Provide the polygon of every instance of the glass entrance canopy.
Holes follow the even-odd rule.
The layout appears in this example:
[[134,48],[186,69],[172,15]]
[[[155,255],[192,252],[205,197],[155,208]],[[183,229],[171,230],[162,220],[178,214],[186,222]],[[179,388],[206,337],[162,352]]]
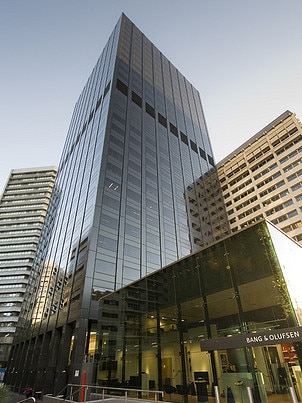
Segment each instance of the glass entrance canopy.
[[244,396],[248,387],[265,403],[268,395],[285,393],[288,385],[294,385],[298,395],[302,396],[297,380],[301,376],[300,367],[302,332],[300,320],[302,303],[296,285],[300,285],[302,254],[302,248],[267,221],[262,221],[215,244],[170,265],[118,291],[100,298],[99,320],[97,325],[92,326],[87,351],[90,364],[86,367],[97,385],[165,390],[167,400],[178,401],[180,396],[185,403],[192,396],[196,396],[200,402],[212,395],[215,385],[221,396],[227,396],[230,387],[234,396],[239,393]]

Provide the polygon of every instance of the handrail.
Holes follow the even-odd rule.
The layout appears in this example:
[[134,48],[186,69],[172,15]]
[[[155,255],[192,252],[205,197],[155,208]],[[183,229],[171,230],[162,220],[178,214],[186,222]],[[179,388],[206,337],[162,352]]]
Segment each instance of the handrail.
[[15,403],[26,403],[24,402],[32,403],[36,403],[36,399],[34,397],[31,397],[27,398],[17,402]]
[[137,395],[154,394],[154,401],[157,402],[159,397],[163,398],[165,392],[157,390],[151,390],[128,388],[116,387],[112,387],[104,385],[101,386],[91,385],[68,384],[57,394],[61,396],[62,396],[62,392],[69,388],[69,392],[63,395],[66,400],[69,396],[69,399],[73,400],[74,394],[81,393],[81,399],[79,400],[85,403],[89,389],[93,389],[92,395],[93,393],[97,394],[102,395],[102,402],[105,398],[105,394],[117,392],[124,393],[125,401],[126,403],[130,393],[137,393]]

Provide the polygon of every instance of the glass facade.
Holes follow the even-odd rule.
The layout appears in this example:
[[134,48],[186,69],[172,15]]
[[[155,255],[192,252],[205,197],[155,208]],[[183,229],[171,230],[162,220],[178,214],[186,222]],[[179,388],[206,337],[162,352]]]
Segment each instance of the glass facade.
[[[208,401],[208,396],[213,396],[213,385],[218,386],[220,396],[227,397],[230,387],[236,401],[249,402],[247,386],[251,388],[256,402],[268,402],[270,395],[284,395],[284,400],[289,399],[286,394],[290,385],[294,387],[297,395],[301,398],[301,352],[302,330],[299,320],[301,303],[290,298],[290,285],[296,281],[302,252],[301,247],[271,225],[264,221],[174,263],[116,292],[103,297],[100,301],[99,322],[93,338],[94,344],[90,351],[86,371],[93,373],[95,384],[119,387],[165,390],[165,400],[174,401],[198,401]],[[200,381],[206,385],[206,391],[200,392]]]
[[32,373],[20,372],[10,383],[16,385],[32,384],[48,393],[61,389],[67,381],[79,383],[79,374],[89,355],[89,341],[95,330],[98,317],[98,299],[106,292],[114,291],[215,241],[228,233],[227,221],[217,179],[207,173],[214,168],[214,161],[198,91],[184,77],[126,16],[122,15],[109,39],[76,104],[58,170],[52,205],[39,246],[35,264],[37,275],[35,299],[28,301],[26,321],[16,336],[10,371],[18,361],[18,368],[32,368]]

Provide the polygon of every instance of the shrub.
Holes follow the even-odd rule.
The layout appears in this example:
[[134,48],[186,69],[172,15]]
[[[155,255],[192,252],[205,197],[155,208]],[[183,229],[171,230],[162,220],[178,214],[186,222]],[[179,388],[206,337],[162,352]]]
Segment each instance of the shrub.
[[1,386],[0,384],[0,402],[2,403],[6,403],[8,400],[8,393],[9,389],[6,385],[2,384]]

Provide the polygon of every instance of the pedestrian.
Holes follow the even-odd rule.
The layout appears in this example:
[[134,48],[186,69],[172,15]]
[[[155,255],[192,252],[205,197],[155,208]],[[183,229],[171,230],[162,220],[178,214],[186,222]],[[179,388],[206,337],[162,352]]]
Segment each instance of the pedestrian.
[[24,392],[26,397],[27,398],[32,397],[33,389],[29,386],[27,386]]

